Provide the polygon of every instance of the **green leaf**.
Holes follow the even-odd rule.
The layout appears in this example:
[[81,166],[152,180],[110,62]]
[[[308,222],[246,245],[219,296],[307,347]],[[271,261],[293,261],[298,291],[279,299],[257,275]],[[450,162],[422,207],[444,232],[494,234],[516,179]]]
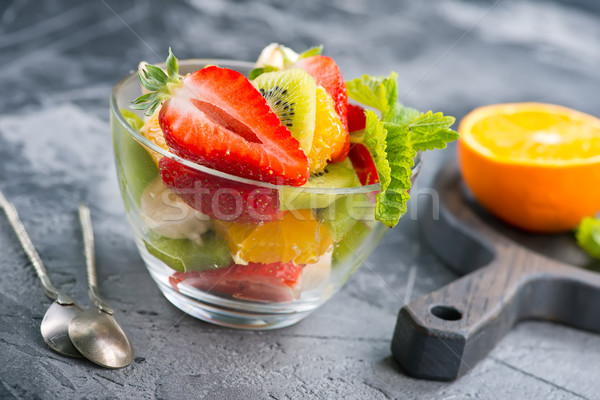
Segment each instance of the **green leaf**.
[[159,83],[165,83],[168,81],[168,77],[166,73],[164,72],[162,68],[153,65],[147,64],[145,70],[145,76],[149,79]]
[[140,70],[138,74],[142,86],[150,92],[143,95],[134,100],[131,104],[131,109],[142,110],[146,110],[145,115],[151,116],[162,103],[171,97],[176,89],[182,86],[182,78],[178,75],[179,66],[177,60],[169,47],[169,55],[166,61],[167,74],[162,68],[153,65],[145,64]]
[[320,46],[313,47],[305,51],[298,56],[298,61],[312,56],[321,55],[323,49],[323,45],[318,45]]
[[383,117],[393,108],[397,101],[397,73],[391,72],[388,77],[374,77],[367,75],[346,82],[348,96],[356,101],[365,105],[376,109],[380,111]]
[[387,133],[382,122],[378,118],[376,114],[371,110],[366,110],[365,113],[366,118],[364,135],[362,139],[362,142],[367,148],[371,154],[377,170],[382,192],[386,190],[389,184],[391,171],[388,159],[386,139]]
[[410,177],[412,173],[413,159],[416,154],[410,143],[410,136],[407,126],[381,122],[373,111],[366,110],[366,124],[363,142],[372,155],[377,171],[381,187],[380,192],[377,196],[377,204],[375,210],[375,217],[389,227],[394,227],[398,222],[400,218],[406,211],[406,204],[410,197],[407,190],[411,187]]
[[455,123],[455,118],[450,116],[445,116],[440,112],[434,114],[431,110],[424,114],[422,113],[408,124],[410,129],[413,146],[417,151],[421,151],[437,149],[442,149],[446,147],[447,143],[455,140],[459,137],[458,133],[449,128]]
[[399,124],[404,123],[408,123],[412,121],[422,113],[414,108],[406,107],[399,103],[395,103],[393,107],[392,112],[390,112],[385,116],[387,117],[386,122],[390,122]]
[[586,217],[581,222],[576,231],[576,238],[579,245],[587,254],[596,259],[600,259],[600,219],[592,217]]
[[394,227],[398,222],[400,218],[407,210],[406,204],[410,197],[408,191],[411,187],[411,181],[412,169],[416,152],[412,145],[410,133],[406,124],[382,123],[387,133],[386,138],[386,148],[390,170],[390,177],[388,186],[384,189],[383,185],[381,190],[377,197],[376,214],[376,218],[381,221],[389,227]]
[[270,65],[266,65],[265,67],[257,68],[252,69],[249,74],[249,80],[253,80],[255,79],[262,74],[268,72],[278,71],[278,68]]
[[367,120],[365,132],[352,132],[350,139],[352,143],[361,143],[367,146],[374,160],[382,189],[377,196],[376,218],[392,228],[406,211],[406,204],[410,197],[407,190],[411,187],[412,168],[417,151],[446,147],[446,143],[457,138],[458,134],[450,129],[455,120],[440,113],[429,112],[424,114],[414,109],[398,103],[397,74],[393,71],[386,77],[373,77],[366,75],[346,83],[349,97],[382,113],[380,120],[372,110],[366,111]]
[[152,101],[153,101],[156,96],[156,93],[151,92],[140,96],[134,100],[133,100],[131,104],[137,105],[138,104],[146,103]]
[[167,73],[169,78],[173,78],[178,76],[179,67],[177,59],[172,52],[171,48],[169,46],[169,55],[166,61],[166,63]]
[[143,87],[150,91],[155,91],[159,90],[162,86],[162,83],[156,81],[152,79],[150,80],[141,74],[139,74],[139,78],[141,83]]

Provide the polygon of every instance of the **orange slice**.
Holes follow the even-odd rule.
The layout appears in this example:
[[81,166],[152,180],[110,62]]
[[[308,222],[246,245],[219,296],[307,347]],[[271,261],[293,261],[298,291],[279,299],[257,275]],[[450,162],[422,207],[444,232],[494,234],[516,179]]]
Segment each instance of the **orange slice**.
[[332,244],[333,240],[325,225],[317,221],[310,210],[297,210],[287,212],[281,220],[266,222],[260,224],[232,222],[215,220],[216,230],[226,241],[237,264],[246,264],[250,262],[269,264],[279,262],[287,263],[292,262],[298,265],[317,262],[322,254],[326,253]]
[[[147,119],[139,132],[149,140],[158,146],[168,151],[169,149],[165,141],[163,132],[159,124],[158,116],[160,111],[160,106],[154,113],[154,114]],[[146,149],[150,154],[156,163],[158,163],[162,157],[162,155],[150,149]]]
[[526,230],[545,233],[566,231],[575,228],[583,217],[593,215],[600,210],[600,119],[562,106],[537,103],[516,103],[486,106],[474,110],[462,120],[459,129],[458,158],[464,180],[480,203],[499,218],[515,226]]
[[339,153],[343,151],[347,134],[345,126],[339,117],[335,109],[335,103],[332,98],[323,87],[318,86],[316,93],[316,105],[315,128],[311,150],[308,155],[309,164],[311,173],[317,173],[323,171],[329,160],[336,159]]

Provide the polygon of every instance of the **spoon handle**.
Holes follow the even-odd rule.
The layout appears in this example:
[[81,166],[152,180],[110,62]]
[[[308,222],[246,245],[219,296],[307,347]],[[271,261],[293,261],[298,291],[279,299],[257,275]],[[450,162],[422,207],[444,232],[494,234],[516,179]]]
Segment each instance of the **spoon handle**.
[[109,314],[113,314],[113,310],[103,299],[99,294],[95,261],[94,242],[94,237],[89,207],[83,204],[79,206],[79,216],[83,234],[84,249],[86,261],[86,266],[88,282],[88,292],[90,300],[95,304],[97,308]]
[[20,219],[16,208],[6,199],[0,190],[0,205],[3,209],[21,245],[33,266],[45,293],[49,298],[56,300],[59,304],[64,305],[74,304],[74,302],[70,297],[63,294],[52,284],[48,275],[45,267],[29,236],[26,231],[24,226]]

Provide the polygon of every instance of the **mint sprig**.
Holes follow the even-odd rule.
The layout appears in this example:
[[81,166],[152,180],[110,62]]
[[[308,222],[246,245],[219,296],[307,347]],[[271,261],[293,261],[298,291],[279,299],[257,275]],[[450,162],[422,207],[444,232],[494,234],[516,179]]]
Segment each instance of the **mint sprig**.
[[279,70],[277,67],[269,65],[265,65],[267,66],[256,68],[255,68],[250,71],[248,76],[249,80],[253,80],[255,79],[262,74],[268,72],[278,71]]
[[587,254],[596,259],[600,259],[600,218],[586,217],[581,222],[576,231],[576,238],[579,245]]
[[162,69],[156,66],[148,64],[144,66],[138,75],[141,83],[149,92],[135,99],[131,104],[131,109],[142,110],[146,110],[145,115],[149,116],[153,115],[156,110],[161,104],[172,96],[174,90],[182,85],[182,79],[179,75],[179,66],[177,60],[169,47],[169,55],[166,61],[166,72]]
[[323,49],[323,45],[321,45],[310,48],[302,53],[300,53],[297,60],[301,60],[312,56],[321,55]]
[[455,123],[455,118],[431,111],[423,113],[398,103],[397,75],[394,71],[386,77],[374,77],[366,75],[346,83],[348,96],[356,101],[379,111],[380,117],[372,110],[365,111],[366,119],[366,126],[362,135],[351,137],[351,141],[364,144],[370,152],[376,167],[381,187],[380,193],[377,195],[376,218],[389,227],[394,227],[406,210],[406,203],[410,198],[408,191],[412,185],[410,179],[417,151],[445,148],[447,143],[458,138],[458,133],[449,128]]

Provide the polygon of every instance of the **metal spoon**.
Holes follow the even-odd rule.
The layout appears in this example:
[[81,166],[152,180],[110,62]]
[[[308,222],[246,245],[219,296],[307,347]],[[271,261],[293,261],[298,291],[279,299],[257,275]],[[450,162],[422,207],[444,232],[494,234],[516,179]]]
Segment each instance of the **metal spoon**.
[[44,265],[23,225],[15,208],[4,196],[0,190],[0,205],[3,209],[24,250],[32,264],[39,279],[46,295],[52,299],[55,300],[45,314],[40,327],[41,333],[44,340],[52,349],[64,355],[75,357],[81,357],[80,353],[73,345],[68,334],[68,327],[71,320],[84,309],[79,306],[70,297],[61,293],[51,282]]
[[88,282],[90,300],[98,307],[89,309],[82,312],[72,319],[68,328],[68,333],[75,347],[89,360],[104,367],[113,368],[121,368],[130,364],[133,358],[133,349],[127,336],[113,315],[113,311],[101,297],[98,292],[94,250],[94,239],[89,208],[82,204],[79,208],[79,216],[83,233]]

